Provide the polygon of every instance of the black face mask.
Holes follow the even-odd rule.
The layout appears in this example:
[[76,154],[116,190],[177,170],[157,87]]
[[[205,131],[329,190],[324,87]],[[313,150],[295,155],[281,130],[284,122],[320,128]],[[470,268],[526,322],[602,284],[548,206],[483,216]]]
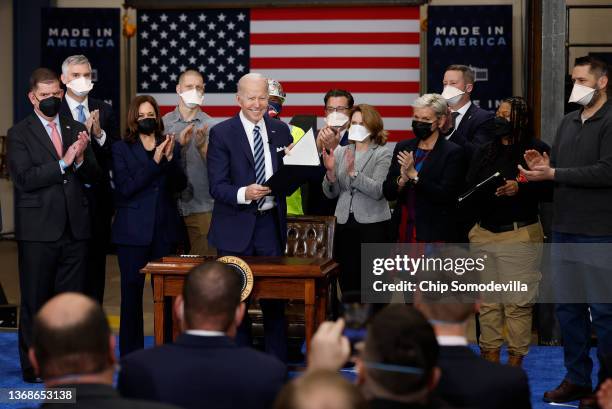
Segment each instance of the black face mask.
[[158,128],[156,118],[143,118],[145,119],[138,120],[138,132],[146,135],[149,135],[155,132]]
[[57,97],[52,96],[39,101],[39,109],[45,116],[50,117],[55,117],[58,113],[60,109],[61,105],[61,99]]
[[510,122],[503,118],[496,117],[494,121],[494,133],[495,137],[499,139],[510,136],[512,133],[512,128]]
[[414,120],[412,122],[412,128],[416,138],[420,140],[425,140],[431,136],[435,130],[432,130],[432,123]]

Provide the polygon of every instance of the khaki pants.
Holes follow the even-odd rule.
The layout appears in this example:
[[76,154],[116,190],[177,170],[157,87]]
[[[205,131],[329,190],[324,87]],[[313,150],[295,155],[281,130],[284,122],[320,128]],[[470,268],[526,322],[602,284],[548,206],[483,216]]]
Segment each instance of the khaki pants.
[[486,296],[481,305],[479,322],[481,331],[479,342],[481,348],[487,350],[493,350],[501,348],[503,341],[503,329],[505,323],[507,331],[508,350],[510,354],[523,356],[527,354],[531,338],[532,316],[533,301],[537,295],[537,287],[541,278],[540,265],[542,252],[543,232],[540,222],[506,232],[494,233],[482,228],[477,224],[470,230],[469,237],[472,248],[487,251],[489,255],[489,261],[485,281],[508,282],[514,280],[518,280],[528,285],[529,293],[510,294],[502,299],[508,302],[501,303],[486,302]]
[[195,255],[216,255],[216,249],[208,245],[207,235],[210,227],[212,212],[206,212],[204,213],[197,213],[186,216],[184,216],[184,221],[190,241],[190,254]]

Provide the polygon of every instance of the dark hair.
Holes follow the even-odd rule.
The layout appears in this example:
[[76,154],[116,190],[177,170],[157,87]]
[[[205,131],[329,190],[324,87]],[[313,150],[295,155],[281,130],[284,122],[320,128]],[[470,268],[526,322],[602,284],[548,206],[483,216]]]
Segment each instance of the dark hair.
[[239,273],[226,264],[216,261],[210,261],[195,267],[188,273],[183,289],[184,307],[184,317],[188,328],[195,328],[203,322],[211,323],[220,331],[226,331],[233,321],[236,309],[240,302],[242,285]]
[[597,58],[590,56],[584,56],[576,58],[574,66],[586,66],[586,65],[590,66],[590,73],[592,73],[598,78],[602,76],[608,76],[609,68],[607,63]]
[[327,107],[327,103],[330,97],[346,97],[348,101],[348,109],[352,109],[354,105],[354,99],[351,93],[345,90],[339,89],[332,89],[327,92],[324,97],[324,103]]
[[62,327],[49,326],[40,316],[35,316],[32,333],[32,347],[39,365],[41,378],[51,378],[71,374],[81,374],[101,372],[110,366],[109,354],[110,348],[109,339],[111,331],[104,313],[100,305],[92,301],[85,311],[81,320],[70,325]]
[[362,113],[362,118],[366,128],[371,132],[370,139],[375,143],[382,146],[386,144],[388,132],[384,130],[384,126],[382,118],[376,108],[367,104],[356,105],[350,115],[350,119],[357,112]]
[[325,389],[332,388],[340,394],[345,399],[347,408],[356,409],[365,409],[368,407],[367,402],[357,387],[337,372],[326,370],[316,370],[311,372],[307,372],[303,375],[286,384],[279,393],[273,407],[275,409],[299,409],[303,407],[303,398],[307,399],[315,390],[320,388]]
[[[438,361],[439,347],[432,327],[421,313],[412,307],[402,304],[391,304],[380,311],[373,317],[368,327],[364,353],[365,366],[369,375],[378,386],[397,396],[408,395],[421,390],[426,386]],[[383,364],[422,369],[423,374],[414,374],[368,367],[368,363]]]
[[128,109],[127,118],[126,131],[123,140],[129,143],[134,143],[139,140],[138,121],[139,109],[142,104],[148,102],[153,106],[155,113],[158,127],[155,133],[155,137],[158,142],[163,140],[164,125],[161,116],[159,107],[155,99],[149,95],[140,95],[133,98]]
[[56,72],[47,68],[42,67],[34,70],[31,75],[29,81],[29,91],[35,91],[39,83],[51,84],[55,82],[59,83],[60,81],[59,77]]
[[463,78],[465,83],[470,84],[474,84],[475,80],[475,74],[473,70],[468,66],[460,64],[455,64],[448,66],[445,71],[461,71],[463,74]]

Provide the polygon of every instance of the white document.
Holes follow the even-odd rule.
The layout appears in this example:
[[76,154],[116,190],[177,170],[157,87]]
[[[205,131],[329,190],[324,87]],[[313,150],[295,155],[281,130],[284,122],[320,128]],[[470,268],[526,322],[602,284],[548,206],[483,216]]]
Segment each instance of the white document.
[[320,164],[319,156],[312,128],[292,147],[288,154],[284,156],[283,161],[285,165],[319,166]]

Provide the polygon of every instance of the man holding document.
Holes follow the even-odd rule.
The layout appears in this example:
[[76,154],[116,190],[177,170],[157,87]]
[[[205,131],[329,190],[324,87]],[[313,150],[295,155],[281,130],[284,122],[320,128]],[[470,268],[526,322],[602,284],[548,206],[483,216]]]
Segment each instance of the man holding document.
[[[238,81],[237,101],[241,109],[239,114],[216,125],[210,130],[207,163],[211,195],[215,201],[208,238],[211,245],[218,249],[218,255],[253,256],[283,256],[286,240],[286,195],[292,193],[287,187],[272,186],[272,189],[264,184],[282,167],[283,156],[293,140],[286,123],[264,116],[268,109],[268,83],[266,78],[256,73],[248,73]],[[284,302],[277,300],[260,300],[264,318],[264,332],[266,351],[285,361],[287,356],[286,331],[284,316]],[[236,337],[238,344],[250,344],[250,320],[245,318]],[[302,182],[296,181],[295,189]]]

